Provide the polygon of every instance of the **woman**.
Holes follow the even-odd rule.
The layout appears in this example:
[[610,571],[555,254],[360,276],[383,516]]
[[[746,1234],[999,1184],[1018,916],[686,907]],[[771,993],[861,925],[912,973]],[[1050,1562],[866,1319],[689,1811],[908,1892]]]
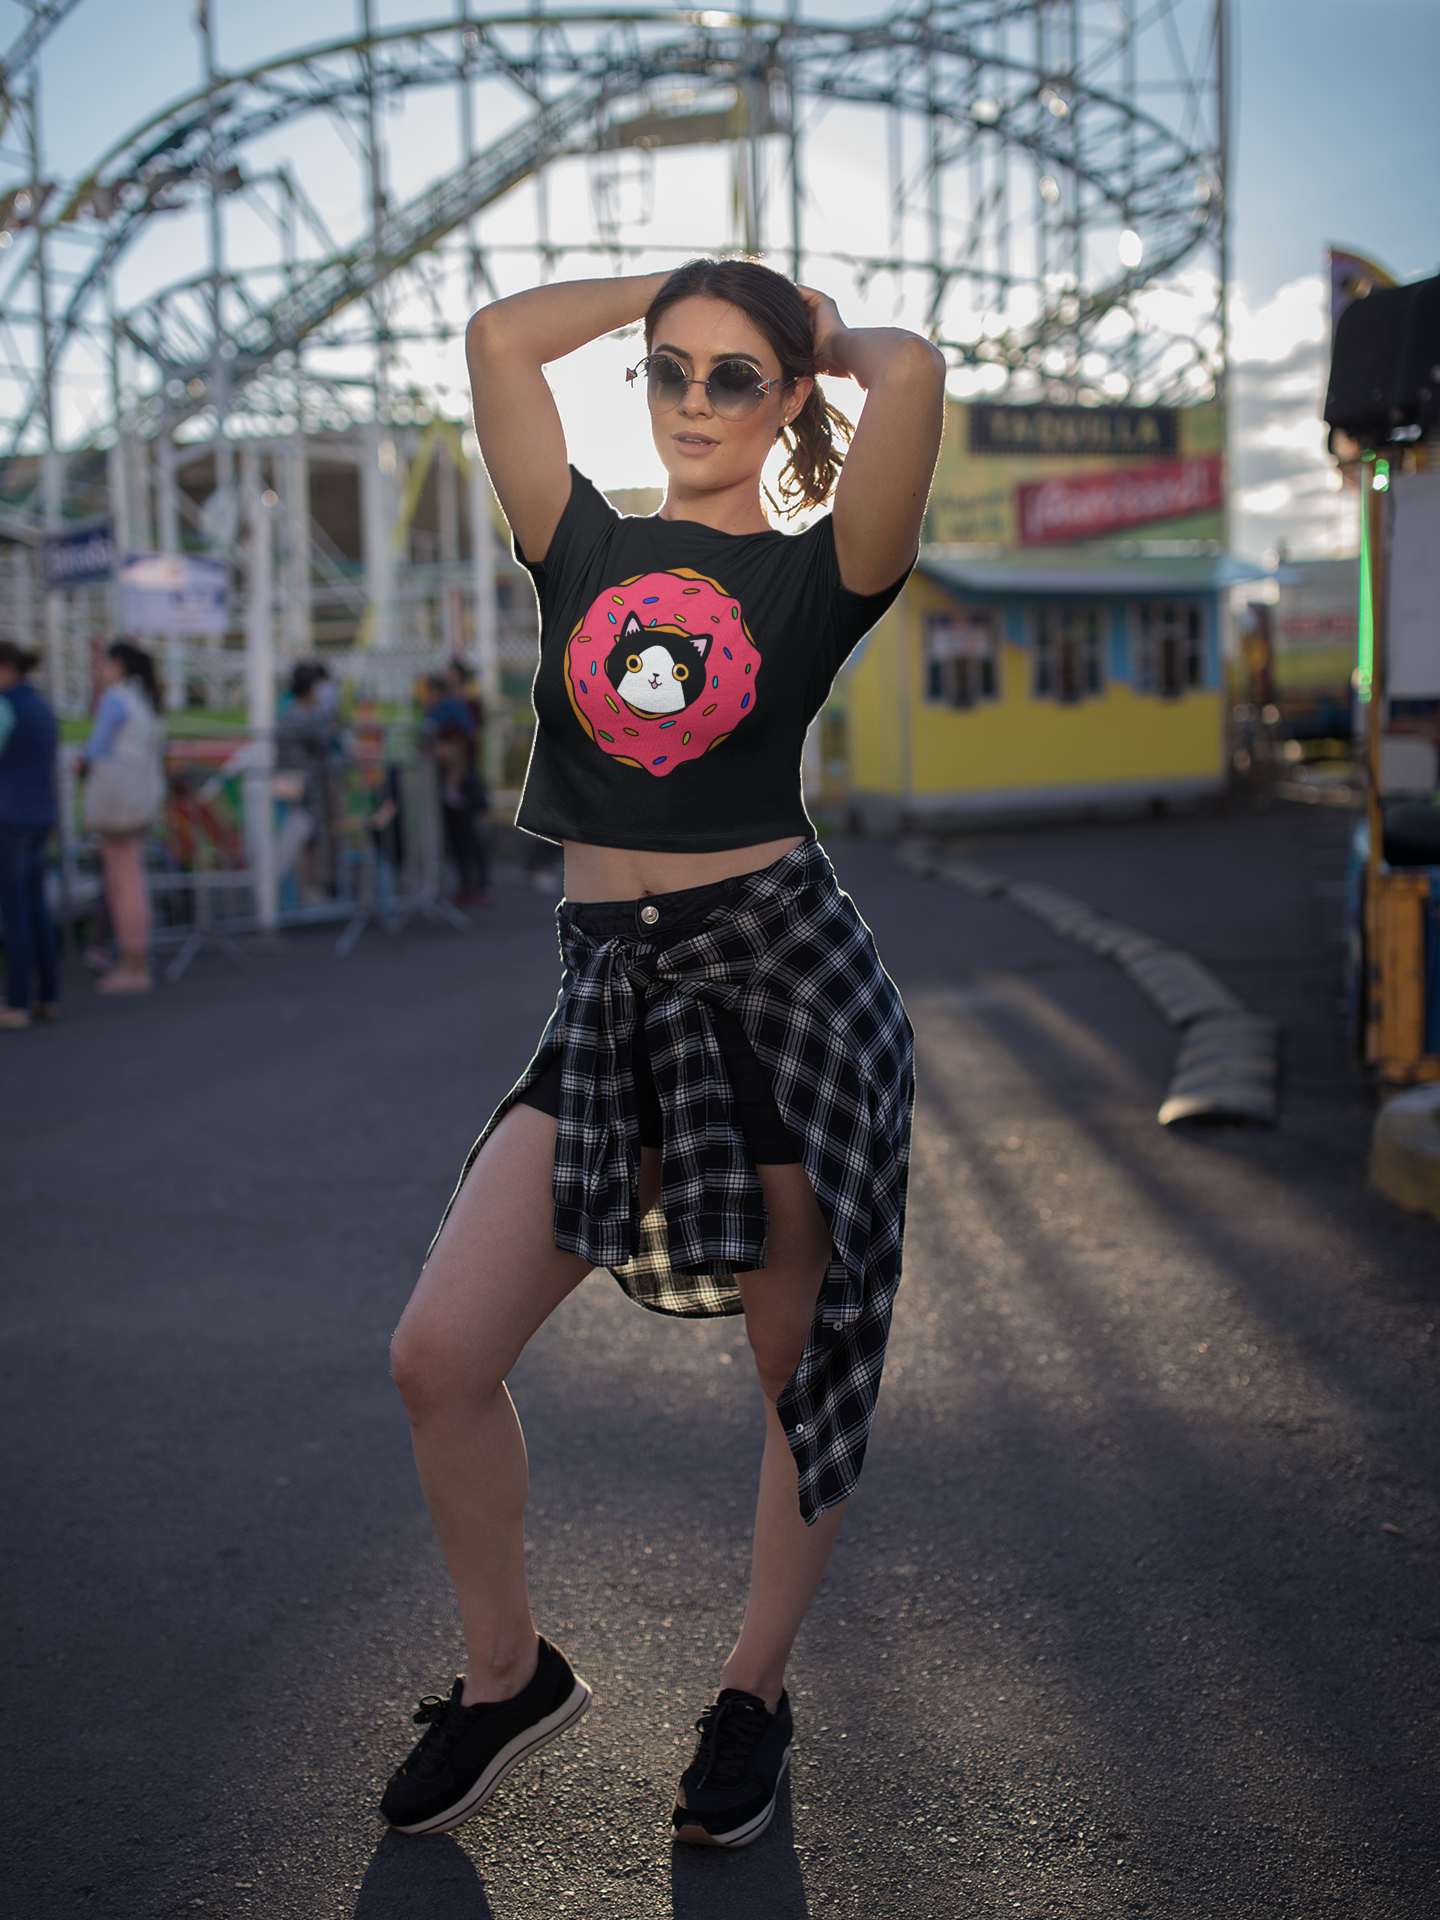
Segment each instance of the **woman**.
[[0,1008],[0,1030],[23,1030],[35,1020],[52,1021],[58,1018],[57,942],[44,893],[45,846],[57,820],[55,794],[56,722],[48,703],[27,682],[40,656],[9,641],[0,643],[0,917],[6,948],[6,1004]]
[[[332,810],[329,801],[329,777],[336,726],[323,698],[329,675],[323,664],[301,663],[292,672],[288,699],[276,722],[276,795],[287,803],[282,826],[276,845],[276,866],[291,905],[314,906],[329,901],[320,879],[320,855]],[[295,876],[293,893],[288,885],[292,866]]]
[[[859,1473],[898,1279],[912,1083],[910,1028],[863,925],[814,839],[799,790],[802,741],[842,661],[898,593],[911,568],[941,432],[944,368],[939,352],[909,332],[847,329],[831,301],[753,263],[697,261],[673,274],[545,287],[490,305],[471,321],[468,343],[480,447],[542,610],[536,737],[518,824],[565,847],[561,996],[534,1059],[473,1150],[392,1347],[423,1488],[459,1599],[470,1664],[449,1697],[420,1703],[426,1733],[388,1785],[381,1812],[404,1832],[441,1831],[469,1817],[517,1762],[579,1718],[590,1691],[531,1623],[524,1577],[525,1449],[503,1381],[532,1334],[593,1267],[604,1264],[642,1305],[681,1314],[744,1312],[767,1414],[747,1609],[672,1814],[679,1840],[742,1847],[768,1826],[791,1738],[784,1669]],[[624,519],[571,467],[543,364],[643,317],[647,354],[637,368],[669,486],[658,516]],[[761,505],[761,468],[778,439],[790,453],[778,490],[792,512],[834,499],[834,511],[796,537],[771,531]],[[815,385],[817,373],[854,377],[868,396],[842,472],[832,432],[849,430]]]
[[96,991],[107,994],[147,993],[153,985],[149,962],[150,907],[144,860],[147,836],[164,796],[162,700],[153,660],[144,650],[122,641],[109,646],[101,670],[104,687],[84,754],[82,770],[86,781],[84,821],[100,838],[105,897],[119,949],[118,964],[96,982]]
[[488,850],[479,820],[489,803],[478,767],[477,748],[483,733],[483,705],[468,692],[468,674],[462,662],[452,660],[443,673],[430,677],[432,699],[423,722],[422,739],[435,762],[439,781],[444,845],[459,882],[451,900],[461,907],[492,906]]

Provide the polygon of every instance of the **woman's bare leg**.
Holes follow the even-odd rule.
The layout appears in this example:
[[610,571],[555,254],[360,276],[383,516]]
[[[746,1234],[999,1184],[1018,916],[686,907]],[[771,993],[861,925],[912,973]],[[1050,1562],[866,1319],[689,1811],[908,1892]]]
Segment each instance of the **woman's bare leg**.
[[736,1275],[765,1404],[766,1432],[753,1539],[750,1589],[741,1634],[723,1669],[721,1684],[759,1696],[772,1713],[778,1705],[791,1646],[823,1576],[844,1514],[844,1505],[828,1511],[811,1527],[799,1515],[797,1468],[776,1409],[776,1401],[798,1365],[831,1254],[830,1235],[804,1169],[798,1165],[758,1167],[770,1220],[766,1269]]
[[469,1659],[463,1703],[509,1698],[526,1686],[536,1670],[537,1642],[526,1587],[523,1513],[529,1484],[525,1446],[504,1380],[535,1330],[591,1270],[585,1261],[554,1247],[552,1182],[557,1126],[554,1118],[519,1104],[500,1123],[467,1175],[393,1338],[392,1373],[409,1415],[416,1462],[429,1512],[457,1594]]
[[146,832],[101,835],[101,853],[105,893],[119,952],[119,963],[106,980],[109,984],[124,986],[149,984],[150,908],[144,862]]

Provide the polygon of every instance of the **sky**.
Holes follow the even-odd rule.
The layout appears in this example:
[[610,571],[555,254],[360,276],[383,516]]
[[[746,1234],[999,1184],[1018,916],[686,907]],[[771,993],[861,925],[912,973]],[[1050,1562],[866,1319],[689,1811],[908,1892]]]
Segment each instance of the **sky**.
[[1440,2],[1418,0],[1236,0],[1238,101],[1233,199],[1236,210],[1231,309],[1234,385],[1230,445],[1235,482],[1233,545],[1253,558],[1286,544],[1295,553],[1334,551],[1354,542],[1354,522],[1335,489],[1320,416],[1328,362],[1328,283],[1320,274],[1327,244],[1356,249],[1404,281],[1440,273],[1440,122],[1433,105],[1433,76],[1440,67]]
[[[1349,538],[1341,502],[1331,488],[1319,411],[1328,342],[1322,255],[1330,241],[1359,249],[1404,279],[1440,272],[1439,135],[1432,78],[1440,68],[1440,0],[1232,0],[1237,94],[1230,305],[1233,355],[1232,466],[1235,547],[1247,554],[1333,550]],[[51,171],[73,179],[147,114],[197,84],[200,54],[189,0],[82,0],[44,52],[42,136]],[[554,383],[573,431],[575,457],[604,485],[652,484],[658,472],[643,421],[623,390],[627,343],[605,342],[554,370]],[[211,0],[222,65],[236,67],[355,30],[360,0]],[[831,117],[824,182],[810,224],[820,241],[850,226],[883,221],[883,168],[875,129],[856,114],[853,126]],[[414,95],[388,123],[397,192],[413,190],[445,166],[455,134],[430,95]],[[127,267],[120,298],[134,298],[201,259],[193,215],[160,221]],[[725,168],[715,157],[666,155],[667,178],[688,218],[714,233],[728,220]],[[269,149],[317,188],[355,177],[355,161],[333,129],[288,127]],[[589,219],[593,183],[580,162],[558,170],[553,193],[556,221]],[[521,188],[485,221],[487,238],[524,240],[534,214],[531,189]],[[457,344],[437,351],[421,371],[441,399],[458,408],[464,393]],[[882,323],[892,317],[895,291],[840,286],[835,287],[848,318]],[[435,18],[448,11],[447,0],[372,0],[380,24]],[[870,18],[878,7],[808,0],[807,18]],[[12,43],[26,16],[19,0],[0,0],[0,49]],[[620,181],[621,199],[634,214],[647,187],[638,163]],[[497,275],[520,274],[523,263],[497,255]],[[17,179],[11,131],[0,162]],[[232,245],[244,257],[244,219],[237,217]],[[93,405],[104,400],[97,369]]]

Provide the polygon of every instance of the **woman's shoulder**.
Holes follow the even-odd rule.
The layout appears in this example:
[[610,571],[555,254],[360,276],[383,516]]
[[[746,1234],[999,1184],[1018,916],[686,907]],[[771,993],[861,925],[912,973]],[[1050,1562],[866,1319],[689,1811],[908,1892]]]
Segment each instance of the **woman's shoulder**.
[[524,552],[517,536],[514,541],[515,558],[532,574],[544,594],[547,582],[552,583],[578,565],[622,523],[617,511],[587,476],[571,465],[568,470],[570,484],[568,497],[558,519],[543,560],[536,560]]
[[146,690],[136,681],[126,681],[108,690],[101,703],[102,711],[110,701],[109,712],[122,721],[131,724],[148,734],[158,737],[165,731],[163,717],[154,707]]
[[832,515],[826,510],[797,531],[788,527],[774,527],[766,534],[755,536],[759,554],[766,563],[784,568],[788,574],[803,572],[838,576]]

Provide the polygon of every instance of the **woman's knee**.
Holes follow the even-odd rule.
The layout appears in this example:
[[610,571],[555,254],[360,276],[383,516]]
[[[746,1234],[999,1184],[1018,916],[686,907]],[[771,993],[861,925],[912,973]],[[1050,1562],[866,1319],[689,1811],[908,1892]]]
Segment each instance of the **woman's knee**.
[[453,1333],[425,1313],[407,1310],[392,1336],[390,1348],[390,1374],[411,1419],[420,1420],[490,1399],[503,1385],[503,1375],[483,1349],[468,1350],[455,1340]]
[[752,1333],[750,1337],[756,1372],[763,1396],[769,1403],[777,1401],[799,1366],[804,1346],[803,1340],[797,1344],[792,1341],[759,1338]]

